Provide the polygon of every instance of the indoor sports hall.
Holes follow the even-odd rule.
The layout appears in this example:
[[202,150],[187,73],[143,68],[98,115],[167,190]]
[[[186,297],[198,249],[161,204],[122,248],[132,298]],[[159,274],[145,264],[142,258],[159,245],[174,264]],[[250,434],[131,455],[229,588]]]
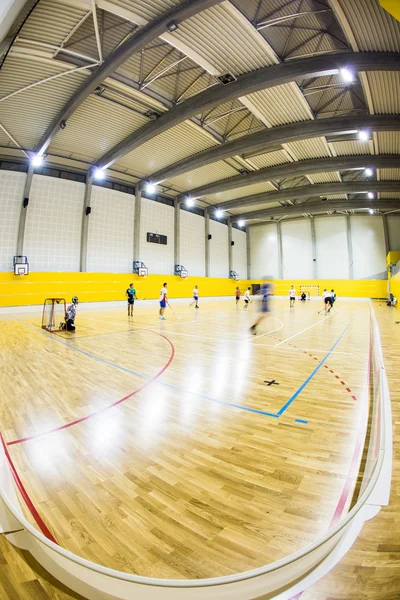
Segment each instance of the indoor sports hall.
[[2,0],[0,8],[0,600],[400,600],[400,5],[398,0]]

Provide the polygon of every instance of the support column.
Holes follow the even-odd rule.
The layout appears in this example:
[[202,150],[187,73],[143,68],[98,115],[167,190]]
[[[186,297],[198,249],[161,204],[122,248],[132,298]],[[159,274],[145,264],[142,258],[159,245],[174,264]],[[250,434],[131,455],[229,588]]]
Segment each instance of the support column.
[[233,257],[232,236],[232,226],[231,217],[229,217],[228,220],[228,255],[229,275],[231,274],[230,273],[233,269]]
[[279,279],[283,280],[283,261],[282,244],[281,225],[279,220],[277,223],[277,228],[278,250],[278,267]]
[[246,263],[247,271],[246,276],[249,281],[251,278],[251,267],[250,246],[250,227],[249,225],[246,229],[246,247],[247,265]]
[[346,216],[347,239],[348,247],[349,269],[349,279],[354,279],[353,260],[353,254],[352,239],[351,228],[350,215]]
[[93,176],[90,171],[87,176],[84,199],[83,212],[82,218],[81,239],[80,262],[80,272],[87,272],[87,256],[88,234],[89,217],[91,210],[90,204],[91,200],[91,195],[93,180]]
[[24,255],[24,243],[26,223],[27,213],[28,208],[30,191],[34,172],[34,167],[30,162],[24,187],[23,200],[21,205],[18,230],[17,239],[16,255]]
[[204,217],[205,221],[205,276],[208,277],[210,276],[210,241],[208,238],[210,231],[209,214],[206,210]]
[[311,217],[311,234],[312,246],[312,250],[313,270],[312,268],[313,275],[313,279],[318,279],[317,259],[316,244],[315,223],[314,217]]
[[180,204],[179,200],[176,197],[174,208],[174,270],[176,265],[181,264],[180,251]]
[[385,245],[386,251],[386,257],[390,250],[390,244],[389,233],[388,229],[387,218],[385,214],[382,214],[382,219],[384,234]]
[[136,261],[140,260],[140,247],[141,225],[141,202],[142,198],[141,194],[141,190],[138,185],[135,190],[135,200],[134,223],[134,228],[133,251],[133,260]]

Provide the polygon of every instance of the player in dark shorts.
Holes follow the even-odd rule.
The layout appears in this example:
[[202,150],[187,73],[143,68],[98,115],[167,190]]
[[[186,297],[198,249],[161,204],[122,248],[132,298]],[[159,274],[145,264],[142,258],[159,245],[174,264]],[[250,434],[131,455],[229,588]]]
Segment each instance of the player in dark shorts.
[[257,319],[254,324],[250,328],[250,332],[255,336],[257,332],[257,328],[261,321],[265,319],[270,311],[270,298],[272,294],[272,290],[270,284],[264,283],[259,293],[260,294],[259,309],[259,315]]
[[236,306],[240,305],[239,304],[241,294],[240,292],[240,288],[238,287],[236,287],[236,293],[235,291],[236,299]]
[[135,299],[137,298],[136,293],[136,291],[133,283],[130,283],[129,287],[126,291],[126,295],[128,302],[128,316],[133,316],[133,310]]

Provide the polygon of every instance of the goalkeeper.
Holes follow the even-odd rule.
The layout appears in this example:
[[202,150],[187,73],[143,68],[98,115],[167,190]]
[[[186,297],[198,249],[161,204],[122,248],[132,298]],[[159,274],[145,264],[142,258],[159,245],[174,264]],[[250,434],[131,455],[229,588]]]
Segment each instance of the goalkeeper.
[[65,329],[68,331],[74,332],[76,329],[75,324],[75,320],[77,311],[78,299],[75,295],[72,299],[72,303],[68,306],[66,310],[65,321]]

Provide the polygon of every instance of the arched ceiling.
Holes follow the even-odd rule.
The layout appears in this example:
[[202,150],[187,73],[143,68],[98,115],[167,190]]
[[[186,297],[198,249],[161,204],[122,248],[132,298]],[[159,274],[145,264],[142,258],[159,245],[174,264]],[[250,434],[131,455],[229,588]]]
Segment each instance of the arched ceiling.
[[[261,220],[331,211],[335,201],[343,212],[365,211],[375,204],[376,211],[398,210],[396,200],[400,200],[400,45],[400,23],[375,0],[102,0],[18,0],[20,10],[0,41],[0,156],[21,160],[42,152],[47,163],[86,171],[95,166],[107,167],[107,177],[133,183],[156,182],[159,192],[184,201],[189,194],[202,209],[221,205],[229,216],[252,219],[255,207],[248,198],[262,198],[271,194]],[[228,74],[232,81],[224,85],[217,77]],[[373,192],[374,198],[365,203],[365,191]]]

